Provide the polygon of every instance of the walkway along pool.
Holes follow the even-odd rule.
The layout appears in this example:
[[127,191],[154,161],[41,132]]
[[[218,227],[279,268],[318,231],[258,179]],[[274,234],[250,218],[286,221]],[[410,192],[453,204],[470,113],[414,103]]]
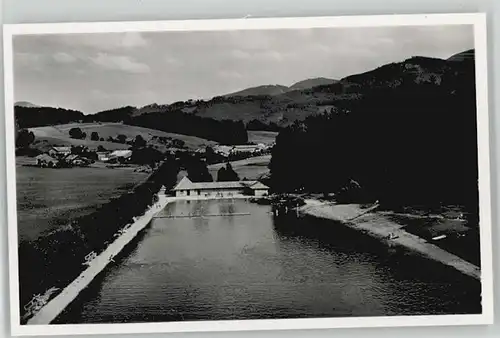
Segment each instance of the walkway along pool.
[[389,248],[375,239],[343,226],[332,226],[332,221],[306,217],[298,219],[293,216],[274,217],[269,206],[256,205],[244,200],[202,200],[198,201],[180,201],[169,204],[120,257],[91,283],[69,307],[56,319],[55,323],[111,323],[206,320],[405,315],[481,313],[480,282],[451,268],[413,254],[399,248]]

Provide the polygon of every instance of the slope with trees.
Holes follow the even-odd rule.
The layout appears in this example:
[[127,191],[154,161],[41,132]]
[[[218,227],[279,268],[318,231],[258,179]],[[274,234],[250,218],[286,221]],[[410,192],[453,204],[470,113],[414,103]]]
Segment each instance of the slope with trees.
[[300,189],[313,192],[339,192],[352,181],[358,182],[364,192],[356,199],[379,200],[386,206],[395,207],[411,204],[438,205],[444,203],[462,205],[477,216],[478,200],[477,144],[474,63],[469,61],[451,63],[443,60],[413,58],[399,64],[392,64],[350,79],[361,86],[363,97],[358,100],[342,100],[337,103],[336,108],[319,116],[309,117],[304,122],[296,122],[278,134],[270,163],[272,189],[276,191],[292,191]]

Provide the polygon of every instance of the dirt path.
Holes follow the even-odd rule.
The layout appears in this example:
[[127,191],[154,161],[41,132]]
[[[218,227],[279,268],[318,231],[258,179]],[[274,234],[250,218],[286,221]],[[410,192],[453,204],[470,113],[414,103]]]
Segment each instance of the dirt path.
[[[320,218],[338,221],[351,228],[361,231],[379,239],[388,244],[396,244],[418,253],[428,258],[452,267],[463,273],[476,279],[480,280],[481,276],[480,268],[454,255],[419,237],[409,233],[402,229],[403,226],[392,221],[382,214],[374,212],[372,208],[368,209],[363,209],[358,205],[353,204],[347,205],[337,205],[332,203],[324,202],[312,199],[307,199],[305,205],[300,209],[303,213]],[[388,239],[392,233],[394,239]]]

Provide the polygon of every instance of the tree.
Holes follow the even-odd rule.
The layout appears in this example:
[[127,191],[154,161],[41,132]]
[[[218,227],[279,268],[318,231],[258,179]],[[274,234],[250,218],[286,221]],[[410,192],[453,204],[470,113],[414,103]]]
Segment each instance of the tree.
[[168,191],[173,187],[174,187],[177,182],[177,176],[179,172],[180,168],[178,162],[172,159],[168,159],[167,161],[162,164],[154,174],[152,174],[154,180],[158,183],[165,186]]
[[95,131],[91,133],[91,140],[96,141],[100,140],[99,139],[99,136],[97,132],[95,132]]
[[156,149],[152,147],[142,147],[133,150],[131,158],[131,162],[134,163],[144,165],[149,165],[153,166],[156,163],[162,160],[164,157],[163,153]]
[[97,150],[99,152],[105,152],[106,150],[106,148],[101,145],[98,145]]
[[191,156],[187,161],[186,166],[188,177],[192,182],[212,182],[213,178],[209,172],[206,163],[202,161],[197,157]]
[[227,181],[227,178],[226,171],[225,167],[222,167],[218,170],[217,175],[217,180],[218,182]]
[[172,143],[173,147],[180,148],[184,148],[185,146],[185,142],[183,140],[175,139],[171,141],[173,142]]
[[125,143],[127,138],[126,135],[120,134],[118,135],[117,135],[116,139],[118,143],[123,143],[121,144]]
[[147,143],[145,139],[140,135],[137,135],[133,143],[133,146],[137,148],[144,147],[145,147]]
[[229,162],[226,162],[226,167],[222,167],[218,170],[217,177],[217,181],[221,182],[226,181],[239,181],[239,177],[237,173],[234,170]]
[[21,148],[25,148],[29,147],[29,145],[33,143],[35,139],[34,133],[28,130],[24,129],[23,129],[18,132],[18,134],[16,140],[16,147]]
[[69,134],[71,138],[76,139],[85,139],[86,137],[86,133],[83,132],[80,128],[74,127],[69,130]]

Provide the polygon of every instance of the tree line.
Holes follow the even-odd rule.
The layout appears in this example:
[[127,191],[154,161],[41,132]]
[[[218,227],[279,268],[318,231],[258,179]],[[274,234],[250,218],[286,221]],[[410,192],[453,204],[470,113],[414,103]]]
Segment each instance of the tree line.
[[218,142],[222,144],[246,144],[248,141],[248,135],[243,121],[221,120],[217,120],[210,118],[206,118],[178,111],[172,111],[167,113],[160,112],[156,112],[140,115],[132,118],[126,123],[133,125],[175,133],[195,136]]

